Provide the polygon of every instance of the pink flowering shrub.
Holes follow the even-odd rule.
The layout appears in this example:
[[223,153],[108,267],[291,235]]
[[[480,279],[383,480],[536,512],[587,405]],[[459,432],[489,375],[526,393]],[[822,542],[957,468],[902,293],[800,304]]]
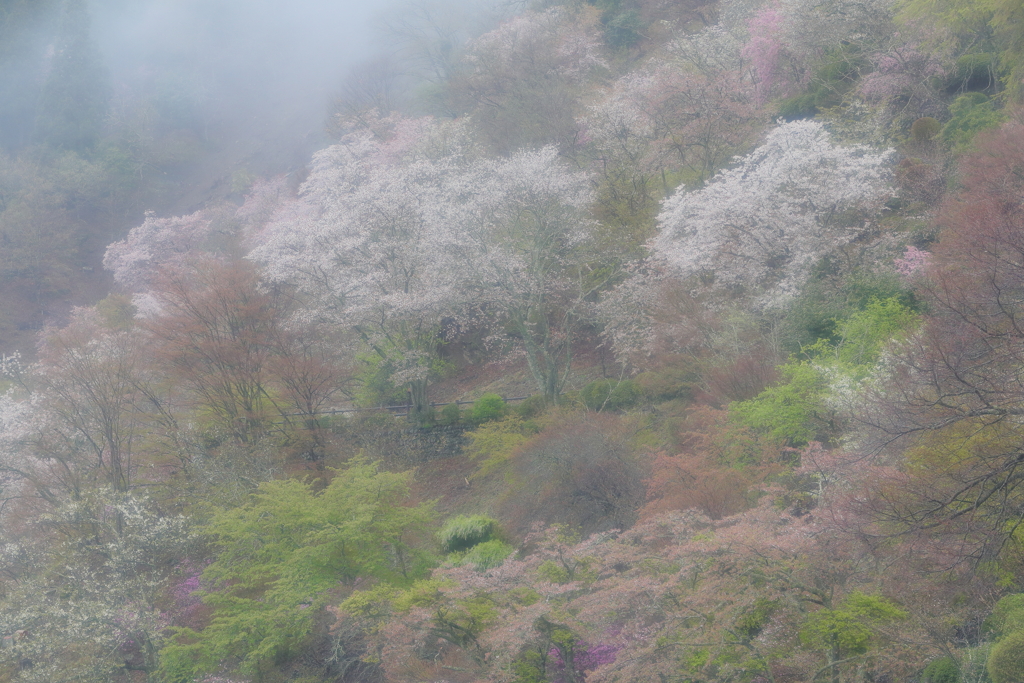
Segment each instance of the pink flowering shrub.
[[623,645],[600,644],[592,645],[580,640],[575,643],[571,659],[572,675],[566,671],[570,664],[564,659],[562,650],[557,647],[553,647],[549,650],[548,655],[556,672],[555,683],[571,683],[577,681],[585,681],[587,673],[596,669],[601,666],[615,663],[617,653],[623,649]]
[[911,245],[906,248],[903,255],[895,259],[894,263],[897,273],[905,279],[911,278],[927,266],[931,255],[928,251],[921,250]]
[[173,602],[170,614],[176,625],[198,630],[202,628],[205,617],[204,612],[210,611],[204,605],[201,598],[201,586],[200,577],[202,573],[202,569],[195,566],[189,559],[181,564],[182,576],[170,586],[169,592]]

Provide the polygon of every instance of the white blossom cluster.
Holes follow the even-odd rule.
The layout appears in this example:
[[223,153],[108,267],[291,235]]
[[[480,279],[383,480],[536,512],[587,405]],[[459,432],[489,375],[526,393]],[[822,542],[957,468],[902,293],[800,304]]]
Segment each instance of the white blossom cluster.
[[134,294],[133,301],[142,317],[159,314],[159,306],[150,290],[163,269],[181,267],[196,257],[198,250],[211,236],[213,223],[201,210],[186,216],[158,218],[154,212],[148,211],[142,224],[131,230],[126,238],[108,246],[103,261],[104,268],[112,272],[116,281]]
[[745,157],[738,159],[735,167],[718,174],[706,187],[692,191],[681,188],[665,202],[658,218],[660,233],[651,243],[652,252],[664,259],[678,276],[718,288],[755,296],[765,306],[777,306],[796,293],[816,260],[858,236],[867,227],[865,222],[884,197],[890,170],[891,152],[876,152],[864,147],[842,147],[834,145],[823,125],[812,120],[782,124],[769,133],[762,145]]
[[875,41],[888,39],[893,30],[892,21],[897,2],[892,0],[779,0],[780,13],[787,18],[781,38],[789,49],[807,58],[819,57],[828,49],[850,44],[870,44]]
[[173,562],[187,552],[192,536],[185,517],[161,515],[148,500],[107,489],[98,489],[80,499],[64,503],[38,519],[41,532],[29,544],[5,542],[0,548],[0,570],[10,579],[0,603],[0,631],[5,637],[5,647],[0,650],[0,661],[17,673],[17,680],[29,682],[76,680],[99,683],[113,680],[127,669],[154,668],[155,654],[171,620],[155,606],[165,577]]
[[399,369],[392,381],[404,382],[424,379],[442,321],[463,321],[483,311],[506,313],[546,301],[572,285],[562,279],[567,263],[593,224],[586,214],[593,196],[586,174],[567,170],[553,147],[518,153],[506,158],[483,158],[466,143],[461,124],[426,121],[399,123],[385,142],[369,133],[354,133],[315,156],[312,171],[296,200],[285,204],[252,240],[255,245],[248,257],[262,264],[269,279],[294,284],[309,297],[311,315],[353,329],[383,357],[394,356]]
[[499,63],[503,63],[501,69],[516,68],[516,58],[525,55],[536,54],[540,45],[553,46],[556,54],[555,67],[559,74],[574,80],[583,79],[595,68],[603,68],[608,65],[601,55],[601,44],[593,33],[586,30],[579,22],[566,20],[566,10],[557,6],[539,12],[526,12],[511,18],[496,29],[481,36],[470,44],[466,61],[478,70],[492,70]]

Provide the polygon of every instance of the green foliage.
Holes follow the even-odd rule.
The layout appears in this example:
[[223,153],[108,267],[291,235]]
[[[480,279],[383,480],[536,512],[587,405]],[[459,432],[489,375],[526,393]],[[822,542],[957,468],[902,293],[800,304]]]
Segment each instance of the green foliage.
[[621,49],[631,47],[637,44],[642,38],[641,32],[644,27],[644,23],[639,12],[633,8],[622,12],[606,11],[602,17],[602,22],[604,29],[604,40],[611,49]]
[[[355,591],[339,605],[341,610],[351,615],[376,622],[390,615],[394,601],[405,592],[391,583],[380,583],[368,590]],[[416,582],[409,590],[411,590],[420,582]]]
[[466,450],[469,456],[475,460],[482,460],[474,477],[483,477],[507,462],[518,447],[526,442],[536,429],[517,415],[510,415],[503,420],[488,422],[465,435],[470,439]]
[[845,45],[829,50],[815,71],[805,92],[782,101],[779,105],[779,116],[787,120],[793,120],[813,117],[821,111],[842,104],[845,95],[854,85],[859,77],[861,71],[868,63],[853,45]]
[[462,418],[462,411],[457,403],[450,403],[445,405],[440,412],[439,422],[443,425],[449,426],[458,424]]
[[858,268],[847,272],[835,259],[825,258],[815,266],[809,281],[801,293],[791,304],[784,323],[787,344],[795,350],[824,339],[834,342],[839,340],[838,323],[863,309],[873,300],[897,299],[900,304],[913,311],[918,311],[920,303],[893,272],[880,273]]
[[357,360],[362,364],[362,371],[357,378],[360,385],[355,397],[356,406],[366,408],[391,405],[401,405],[407,402],[407,394],[403,387],[395,385],[391,380],[393,371],[389,364],[379,355],[375,353],[368,353],[357,356]]
[[782,380],[753,399],[730,404],[730,417],[741,425],[765,432],[774,441],[791,446],[801,446],[812,440],[828,440],[837,429],[833,412],[827,405],[832,383],[839,379],[852,382],[863,380],[872,370],[886,344],[915,329],[920,324],[920,316],[897,296],[883,299],[872,298],[859,310],[855,310],[844,319],[832,321],[831,334],[802,349],[804,354],[812,357],[813,361],[791,361],[779,367]]
[[991,642],[982,642],[977,647],[962,649],[959,661],[960,683],[992,683],[986,665],[993,646]]
[[515,604],[528,607],[537,603],[542,599],[542,595],[532,588],[526,587],[515,588],[508,592],[509,598],[513,600]]
[[[923,22],[939,29],[937,33],[947,44],[960,49],[978,49],[979,44],[987,51],[982,53],[970,53],[959,59],[956,70],[948,82],[950,89],[989,87],[995,75],[999,74],[1011,97],[1021,96],[1021,77],[1024,72],[1024,37],[1019,29],[1024,22],[1024,6],[1017,0],[904,0],[900,18],[911,23]],[[978,78],[973,82],[966,77],[974,75]]]
[[513,676],[512,683],[547,683],[549,679],[546,674],[547,665],[546,653],[536,649],[529,649],[511,663],[510,668]]
[[477,544],[458,557],[455,564],[462,565],[474,565],[478,571],[484,571],[501,565],[507,557],[513,553],[514,547],[498,539],[492,539]]
[[737,619],[733,628],[744,640],[750,640],[757,636],[766,625],[779,606],[776,601],[763,598],[757,598],[751,608]]
[[121,294],[110,294],[96,304],[95,308],[106,326],[112,330],[127,330],[134,326],[137,309],[129,296]]
[[971,143],[978,132],[990,128],[994,128],[1006,120],[1006,116],[996,108],[991,98],[979,92],[970,92],[959,97],[949,106],[950,120],[943,126],[941,135],[944,142],[956,152],[963,152],[969,149]]
[[475,400],[470,411],[470,420],[477,424],[482,424],[486,422],[498,420],[505,416],[507,409],[507,405],[503,398],[499,395],[494,393],[488,393]]
[[537,567],[537,574],[544,580],[552,583],[563,584],[575,581],[588,582],[596,580],[596,574],[591,567],[594,563],[594,558],[567,559],[563,558],[559,563],[549,559]]
[[341,611],[374,625],[379,624],[396,614],[403,614],[415,607],[431,607],[438,602],[443,582],[433,579],[422,579],[414,581],[408,588],[403,589],[390,583],[379,583],[370,589],[355,591],[339,605]]
[[990,88],[998,82],[998,56],[994,53],[970,53],[961,56],[956,60],[955,67],[946,79],[946,88],[950,93],[983,90]]
[[836,609],[822,609],[810,614],[799,633],[801,641],[804,645],[815,649],[831,651],[833,656],[840,658],[866,653],[872,644],[878,626],[906,619],[909,615],[886,598],[855,592],[848,595]]
[[960,683],[961,679],[960,668],[954,659],[948,656],[934,660],[928,664],[923,671],[921,679],[922,683]]
[[997,43],[1002,49],[1000,55],[1000,69],[1009,94],[1019,100],[1022,93],[1022,82],[1024,75],[1024,33],[1019,29],[1024,23],[1024,6],[1016,0],[989,0],[993,12],[990,24],[994,30]]
[[635,381],[630,379],[615,380],[611,379],[602,379],[590,383],[583,388],[580,393],[581,398],[588,409],[596,411],[606,410],[615,411],[626,409],[636,404],[642,396],[642,391],[639,384]]
[[515,412],[524,419],[530,419],[539,416],[547,410],[548,404],[546,397],[542,395],[535,395],[525,399],[515,406]]
[[706,649],[702,648],[693,650],[682,662],[684,669],[690,672],[698,672],[706,666],[710,660],[710,651]]
[[834,362],[839,369],[856,378],[862,377],[878,359],[886,344],[915,329],[920,324],[920,316],[895,298],[882,300],[872,299],[863,310],[855,312],[846,319],[837,323],[836,332],[838,339],[834,344],[822,339],[815,344],[805,348],[804,352],[816,356],[820,362]]
[[829,426],[829,411],[824,403],[828,388],[828,380],[819,369],[805,361],[792,361],[780,366],[781,382],[766,389],[753,399],[729,404],[730,418],[742,425],[766,432],[770,439],[791,446],[801,446],[812,440],[819,439]]
[[461,602],[453,607],[437,607],[432,618],[432,632],[437,636],[461,648],[479,662],[483,660],[484,654],[478,642],[478,638],[488,626],[492,625],[497,617],[497,610],[492,600],[486,596],[481,595]]
[[429,607],[437,602],[442,582],[434,579],[417,580],[408,588],[395,594],[393,604],[396,611],[406,612],[415,607]]
[[1019,630],[1005,636],[993,646],[987,662],[987,669],[993,683],[1019,683],[1024,680],[1024,630]]
[[217,550],[216,558],[203,573],[203,582],[210,587],[202,599],[214,609],[211,623],[200,632],[178,628],[171,644],[162,651],[162,673],[168,682],[191,681],[197,670],[210,672],[224,659],[238,661],[242,674],[257,674],[268,662],[278,662],[293,656],[311,630],[319,607],[323,606],[328,591],[340,582],[351,582],[362,576],[394,582],[412,581],[427,568],[427,557],[411,543],[424,534],[433,517],[432,502],[410,507],[406,504],[411,473],[381,472],[374,463],[358,460],[336,473],[329,485],[318,493],[313,486],[293,479],[263,483],[243,506],[216,513],[203,531]]
[[448,553],[467,550],[478,544],[495,539],[499,531],[498,521],[482,515],[459,515],[446,522],[438,535],[442,551]]
[[991,614],[984,623],[984,630],[997,638],[1009,633],[1020,630],[1024,630],[1024,593],[1018,593],[1003,597],[996,605]]
[[257,177],[246,169],[242,168],[235,171],[231,177],[231,192],[238,194],[245,194],[249,192]]
[[674,363],[661,365],[657,371],[649,371],[638,374],[635,379],[640,388],[641,392],[653,401],[669,401],[680,399],[687,401],[694,395],[700,385],[701,374],[698,370],[698,364],[687,359],[677,359]]

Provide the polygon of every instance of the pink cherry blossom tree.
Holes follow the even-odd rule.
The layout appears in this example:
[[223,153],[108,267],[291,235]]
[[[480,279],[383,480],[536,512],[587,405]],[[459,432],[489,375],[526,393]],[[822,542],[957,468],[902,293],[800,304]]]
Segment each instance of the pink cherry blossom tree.
[[756,101],[760,106],[774,95],[786,93],[798,82],[799,75],[792,55],[788,53],[782,37],[782,30],[785,19],[781,8],[776,4],[765,4],[748,23],[749,39],[742,52],[744,58],[749,61],[756,80]]

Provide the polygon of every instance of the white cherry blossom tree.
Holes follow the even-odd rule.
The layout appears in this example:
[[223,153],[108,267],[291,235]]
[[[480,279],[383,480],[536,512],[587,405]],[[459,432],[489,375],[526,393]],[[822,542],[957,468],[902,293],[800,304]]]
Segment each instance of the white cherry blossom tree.
[[596,282],[587,274],[595,259],[584,249],[593,223],[586,214],[593,197],[587,175],[567,169],[553,147],[491,159],[480,157],[469,143],[463,124],[422,120],[393,122],[387,140],[364,131],[346,136],[339,144],[319,153],[297,200],[283,204],[275,217],[251,239],[256,245],[248,257],[262,263],[270,280],[293,283],[308,299],[308,314],[352,330],[393,371],[392,380],[408,385],[416,411],[426,409],[426,390],[443,320],[493,322],[523,348],[540,389],[553,400],[564,383],[571,357],[571,340],[581,306]]
[[654,254],[665,260],[677,276],[706,286],[752,296],[764,306],[776,305],[797,292],[815,261],[870,229],[870,217],[884,196],[890,169],[890,152],[877,152],[862,146],[835,146],[823,125],[812,121],[798,121],[778,126],[767,135],[763,143],[747,156],[738,159],[735,167],[717,174],[707,186],[693,192],[680,187],[664,204],[658,220],[661,233],[649,244]]
[[156,503],[142,496],[101,487],[67,500],[34,519],[34,532],[17,536],[17,525],[4,525],[0,550],[0,633],[4,634],[5,647],[0,648],[0,666],[7,680],[26,683],[75,680],[87,683],[134,680],[156,669],[157,653],[171,623],[161,606],[164,580],[192,546],[193,535],[186,517],[163,513]]
[[536,385],[549,401],[556,402],[571,369],[574,337],[582,320],[592,318],[588,311],[590,297],[614,274],[615,256],[601,251],[593,238],[597,225],[588,215],[595,197],[587,174],[566,169],[553,146],[536,151],[524,151],[506,159],[483,160],[474,165],[461,183],[476,190],[464,207],[479,256],[466,263],[484,305],[520,343]]
[[193,260],[213,234],[214,222],[206,212],[200,211],[188,215],[160,218],[152,211],[146,211],[144,222],[131,230],[126,238],[109,245],[104,256],[103,265],[105,269],[111,271],[117,283],[133,294],[133,302],[142,314],[154,314],[157,309],[151,290],[155,280],[162,270],[183,268]]
[[131,490],[139,468],[138,455],[142,444],[153,437],[162,419],[167,417],[167,396],[158,389],[147,364],[150,351],[138,330],[112,330],[104,327],[94,310],[79,310],[71,324],[61,330],[51,331],[41,339],[39,361],[16,373],[14,387],[0,398],[0,472],[20,482],[28,493],[53,503],[65,496],[77,496],[100,481],[119,493]]
[[426,388],[443,318],[461,316],[473,295],[465,276],[465,270],[452,264],[464,262],[465,239],[448,215],[447,204],[455,202],[448,176],[456,172],[464,156],[461,126],[435,124],[425,121],[401,121],[392,128],[388,141],[367,132],[352,133],[314,157],[312,170],[297,199],[283,204],[270,222],[252,238],[256,245],[248,257],[262,264],[269,279],[294,284],[308,299],[307,311],[316,318],[349,328],[393,371],[392,380],[408,386],[416,413],[426,409]]

